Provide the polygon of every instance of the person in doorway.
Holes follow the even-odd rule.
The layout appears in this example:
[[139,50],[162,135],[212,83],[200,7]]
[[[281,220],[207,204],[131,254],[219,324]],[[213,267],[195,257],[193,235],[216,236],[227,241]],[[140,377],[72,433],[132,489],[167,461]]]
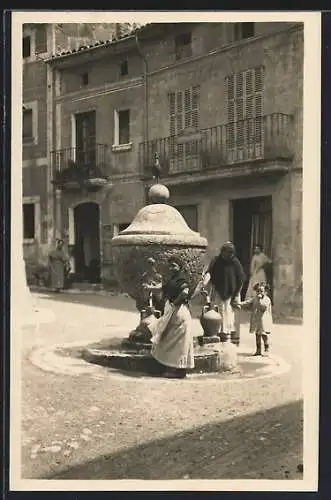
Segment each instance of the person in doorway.
[[250,274],[248,286],[245,298],[247,300],[255,296],[254,289],[255,285],[259,283],[267,281],[266,274],[266,266],[271,264],[271,259],[264,253],[263,248],[261,244],[255,244],[253,248],[253,256],[251,260],[250,269]]
[[[169,265],[170,277],[162,286],[162,292],[165,302],[164,314],[148,327],[152,335],[152,348],[151,353],[154,359],[158,362],[163,376],[167,378],[185,378],[188,370],[194,367],[193,343],[192,328],[192,319],[188,304],[190,296],[189,286],[183,273],[181,261],[175,255],[169,258]],[[149,285],[150,290],[160,290],[160,285]]]
[[245,274],[242,266],[239,260],[236,256],[235,248],[232,242],[228,241],[222,245],[219,255],[212,260],[209,266],[203,282],[203,287],[202,292],[205,293],[205,288],[210,282],[212,286],[211,295],[212,299],[219,305],[219,310],[222,317],[222,323],[221,340],[225,340],[230,336],[233,343],[239,345],[239,322],[237,317],[236,311],[240,309],[240,294],[245,278]]
[[272,308],[271,301],[268,295],[271,292],[269,287],[265,282],[255,284],[254,287],[255,297],[248,299],[241,303],[241,307],[249,307],[251,311],[250,324],[250,333],[255,334],[256,340],[256,350],[254,356],[262,356],[262,340],[264,345],[264,352],[267,356],[269,352],[269,340],[272,328]]
[[57,239],[56,244],[56,248],[50,252],[49,257],[50,279],[50,286],[54,291],[59,292],[64,289],[66,276],[69,271],[69,258],[64,249],[64,239]]

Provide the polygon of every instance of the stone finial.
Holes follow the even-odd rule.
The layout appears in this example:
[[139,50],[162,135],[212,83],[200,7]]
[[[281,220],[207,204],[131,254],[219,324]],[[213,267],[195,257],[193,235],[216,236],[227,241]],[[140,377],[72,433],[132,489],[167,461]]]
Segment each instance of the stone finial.
[[153,204],[165,204],[169,201],[170,193],[168,189],[165,185],[161,184],[155,184],[149,189],[148,194],[148,200]]

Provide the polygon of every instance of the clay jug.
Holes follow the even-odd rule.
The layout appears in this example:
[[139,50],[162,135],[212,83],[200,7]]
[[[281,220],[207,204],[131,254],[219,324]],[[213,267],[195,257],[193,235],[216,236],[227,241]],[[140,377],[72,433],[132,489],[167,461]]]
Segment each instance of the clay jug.
[[219,335],[220,327],[222,322],[222,318],[219,313],[217,305],[212,306],[210,302],[203,307],[203,309],[200,318],[200,323],[204,331],[204,335],[208,337],[215,336]]

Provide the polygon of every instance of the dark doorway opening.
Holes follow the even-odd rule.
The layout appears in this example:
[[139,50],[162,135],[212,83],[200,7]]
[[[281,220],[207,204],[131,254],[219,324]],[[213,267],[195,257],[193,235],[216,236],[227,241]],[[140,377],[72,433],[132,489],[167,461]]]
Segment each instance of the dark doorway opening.
[[[266,196],[264,197],[258,197],[233,200],[232,203],[233,241],[235,245],[238,257],[243,265],[247,278],[242,290],[242,298],[244,298],[247,290],[249,280],[250,268],[250,264],[252,256],[253,246],[258,243],[262,245],[266,255],[272,258],[272,196]],[[272,288],[273,280],[272,265],[265,269],[268,282]]]
[[100,213],[98,203],[88,202],[76,206],[74,210],[75,232],[74,259],[75,257],[75,273],[77,281],[83,281],[93,283],[100,283]]

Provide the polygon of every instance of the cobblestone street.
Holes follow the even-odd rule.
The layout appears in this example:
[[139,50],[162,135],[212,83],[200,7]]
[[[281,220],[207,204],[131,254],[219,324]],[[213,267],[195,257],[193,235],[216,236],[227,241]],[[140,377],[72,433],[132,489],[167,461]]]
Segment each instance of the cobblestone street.
[[[54,345],[93,340],[109,337],[125,337],[138,321],[132,300],[124,296],[103,296],[62,294],[58,296],[35,295],[37,306],[54,312],[54,321],[42,324],[37,329],[27,325],[23,331],[22,408],[22,476],[26,479],[280,479],[302,479],[302,445],[301,332],[301,326],[274,325],[272,352],[281,357],[290,365],[290,370],[264,379],[238,380],[202,379],[198,377],[180,381],[148,377],[114,376],[109,369],[90,365],[90,371],[66,369],[65,359],[53,370],[42,369],[40,364],[33,362],[33,353]],[[254,350],[254,337],[248,334],[247,324],[243,324],[241,338],[243,343]],[[199,309],[195,308],[194,315],[197,326]]]

